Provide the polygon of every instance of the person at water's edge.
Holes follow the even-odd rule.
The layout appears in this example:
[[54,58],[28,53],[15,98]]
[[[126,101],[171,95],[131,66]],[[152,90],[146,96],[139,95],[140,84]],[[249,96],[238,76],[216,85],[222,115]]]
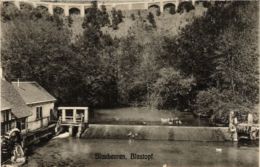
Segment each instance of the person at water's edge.
[[[95,159],[126,159],[124,160],[128,159],[126,155],[122,154],[108,154],[110,153],[105,154],[99,153],[95,153]],[[144,154],[130,153],[129,158],[132,160],[136,160],[134,159],[141,160],[152,160],[153,158],[153,153],[149,154]]]

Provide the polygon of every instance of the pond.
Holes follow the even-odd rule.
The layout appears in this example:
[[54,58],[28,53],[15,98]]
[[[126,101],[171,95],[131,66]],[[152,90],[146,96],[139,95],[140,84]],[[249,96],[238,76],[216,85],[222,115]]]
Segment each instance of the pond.
[[[23,166],[30,167],[68,166],[73,167],[123,167],[140,167],[147,166],[162,167],[166,165],[169,167],[198,167],[196,166],[207,167],[257,167],[259,163],[259,152],[258,147],[245,147],[247,146],[240,147],[230,142],[198,142],[164,141],[132,140],[112,140],[104,139],[100,140],[94,139],[86,139],[68,138],[66,139],[53,139],[41,147],[34,150],[28,158],[28,163]],[[124,159],[95,159],[96,154],[101,154],[122,155]],[[132,153],[139,154],[151,155],[152,159],[131,159],[130,154]]]
[[209,126],[209,121],[206,119],[200,119],[196,117],[191,113],[193,112],[182,112],[175,110],[159,110],[148,107],[125,107],[125,108],[103,109],[97,109],[92,112],[93,113],[90,120],[91,123],[102,124],[118,124],[137,125],[141,125],[145,122],[146,125],[160,125],[161,123],[161,118],[165,119],[168,118],[177,118],[182,121],[182,126]]

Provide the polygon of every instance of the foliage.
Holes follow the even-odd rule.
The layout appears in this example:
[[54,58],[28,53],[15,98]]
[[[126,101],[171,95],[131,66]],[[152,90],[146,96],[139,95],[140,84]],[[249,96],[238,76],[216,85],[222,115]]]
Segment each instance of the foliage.
[[118,29],[118,24],[122,22],[123,22],[123,15],[121,10],[116,10],[114,7],[111,12],[112,14],[112,27],[114,30]]
[[135,19],[135,16],[132,12],[131,17],[131,18],[134,22]]
[[154,28],[156,28],[156,24],[153,13],[149,12],[149,15],[148,13],[147,18],[149,22],[152,26]]
[[169,13],[173,15],[173,14],[177,13],[175,11],[175,7],[174,6],[170,6]]
[[[30,18],[20,17],[18,18],[14,18],[2,25],[3,27],[3,38],[1,52],[2,56],[1,57],[3,68],[5,72],[5,76],[7,80],[17,80],[19,77],[21,81],[26,80],[30,81],[34,80],[40,83],[44,87],[60,99],[66,99],[64,98],[70,89],[65,88],[68,81],[74,81],[78,75],[70,70],[73,61],[70,61],[74,55],[73,51],[70,48],[70,32],[57,26],[54,21],[46,21],[43,16],[35,21]],[[59,88],[56,87],[60,84]],[[56,35],[49,35],[54,34]]]
[[[259,79],[258,66],[257,62],[259,54],[257,52],[257,38],[253,35],[257,33],[256,14],[258,13],[253,12],[256,8],[253,3],[232,3],[223,8],[223,3],[220,6],[210,7],[207,15],[203,18],[195,21],[191,26],[197,30],[195,31],[191,30],[189,25],[183,32],[182,37],[177,46],[184,50],[179,49],[180,53],[182,53],[181,67],[188,75],[192,72],[198,81],[201,90],[196,97],[195,112],[206,113],[213,116],[217,115],[224,118],[230,110],[231,105],[233,109],[235,108],[242,114],[244,110],[248,110],[258,103],[258,89]],[[204,27],[203,32],[198,29]],[[183,49],[184,47],[189,48],[189,50]],[[200,38],[201,35],[206,37],[204,38]],[[225,18],[224,20],[220,18]]]
[[[1,14],[3,40],[1,49],[4,74],[8,80],[35,80],[59,99],[59,104],[72,105],[85,105],[96,107],[109,107],[134,104],[141,105],[151,105],[158,108],[176,108],[180,110],[191,109],[197,114],[209,115],[213,121],[226,123],[229,110],[235,110],[242,114],[250,111],[258,102],[258,83],[259,85],[257,38],[254,34],[258,34],[256,6],[253,2],[242,2],[222,3],[215,5],[208,5],[208,10],[203,17],[197,18],[191,23],[182,28],[179,35],[174,37],[159,35],[155,33],[156,29],[149,28],[154,31],[137,31],[131,30],[125,38],[113,38],[108,34],[102,32],[102,27],[110,25],[109,16],[104,6],[99,10],[94,1],[92,8],[88,9],[82,25],[84,32],[77,39],[73,40],[71,33],[67,26],[73,24],[68,16],[69,24],[64,24],[64,18],[58,14],[50,15],[43,9],[34,9],[25,5],[19,11],[12,5],[2,7]],[[112,28],[117,29],[119,23],[123,21],[122,12],[114,9],[112,13]],[[152,27],[157,28],[153,13],[149,13],[147,18]],[[136,19],[137,24],[144,24],[142,19]],[[141,37],[147,36],[146,41]],[[137,11],[140,18],[141,12]],[[140,36],[141,32],[146,34]],[[189,8],[190,3],[186,3]]]
[[161,108],[165,108],[174,106],[176,108],[181,106],[181,102],[182,97],[187,97],[189,94],[193,86],[195,86],[195,80],[192,76],[187,78],[180,74],[180,72],[175,70],[176,69],[169,67],[171,68],[162,68],[159,73],[159,76],[157,80],[154,84],[153,87],[153,91],[152,98],[155,103],[156,107]]
[[156,10],[156,16],[160,16],[161,15],[161,11],[160,10]]
[[177,12],[179,13],[183,13],[184,11],[189,12],[191,10],[195,9],[191,2],[182,2],[178,7]]
[[239,96],[238,94],[234,95],[232,91],[229,90],[221,91],[215,88],[212,88],[207,90],[199,92],[196,98],[196,102],[193,107],[194,110],[196,114],[200,114],[204,115],[212,117],[211,118],[212,123],[223,123],[227,125],[228,123],[229,112],[234,110],[241,121],[244,121],[242,116],[247,114],[252,108],[249,107],[251,106],[250,102],[246,102],[246,104]]
[[[134,74],[140,63],[140,59],[142,50],[142,46],[139,45],[136,41],[134,37],[135,36],[130,35],[126,38],[120,40],[118,53],[116,58],[118,66],[117,69],[117,74],[118,94],[119,102],[123,104],[128,104],[135,100],[137,98],[134,96],[130,97],[131,91],[132,93],[134,88],[135,90],[134,80],[135,76]],[[136,86],[139,87],[141,86]]]

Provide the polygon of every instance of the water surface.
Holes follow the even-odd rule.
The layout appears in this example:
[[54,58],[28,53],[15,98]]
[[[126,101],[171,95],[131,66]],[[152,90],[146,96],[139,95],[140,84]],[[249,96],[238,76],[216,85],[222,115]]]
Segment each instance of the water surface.
[[[69,138],[65,139],[52,140],[43,146],[36,149],[28,158],[28,162],[25,166],[31,167],[60,166],[83,167],[137,167],[150,166],[161,167],[165,164],[169,167],[195,167],[199,166],[204,167],[257,167],[259,163],[259,151],[257,147],[240,147],[229,142],[192,142],[170,141],[158,141],[136,140],[112,140],[104,139],[100,140],[94,139],[84,139]],[[127,159],[119,160],[104,159],[100,160],[95,159],[95,153],[110,154],[120,154],[125,155]],[[153,154],[153,160],[130,160],[130,153],[145,154]],[[222,152],[217,152],[215,148],[222,149]]]

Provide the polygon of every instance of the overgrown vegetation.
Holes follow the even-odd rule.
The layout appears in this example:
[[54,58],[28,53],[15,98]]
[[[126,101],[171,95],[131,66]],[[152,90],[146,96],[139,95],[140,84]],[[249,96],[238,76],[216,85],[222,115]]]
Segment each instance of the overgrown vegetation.
[[[101,31],[101,27],[110,26],[109,14],[103,6],[100,11],[94,3],[92,9],[88,10],[82,25],[84,32],[74,40],[71,40],[72,36],[69,27],[73,22],[70,17],[65,19],[57,14],[51,16],[44,10],[25,7],[20,10],[11,5],[4,7],[1,11],[3,40],[1,50],[4,73],[7,80],[34,80],[38,82],[59,99],[57,103],[65,105],[87,105],[93,107],[113,107],[134,105],[141,106],[147,105],[162,109],[173,108],[183,111],[192,111],[196,114],[210,115],[212,122],[226,123],[229,110],[236,110],[239,114],[250,112],[257,103],[259,94],[258,87],[259,82],[258,63],[259,51],[257,47],[258,19],[256,2],[232,2],[213,5],[208,5],[208,10],[203,17],[197,18],[181,29],[179,35],[175,36],[154,35],[153,30],[146,32],[151,40],[147,42],[142,42],[134,30],[129,30],[127,37],[113,38],[108,34]],[[112,28],[117,29],[119,23],[123,21],[123,12],[112,10]],[[153,14],[149,13],[147,18],[155,29],[156,25]],[[141,16],[140,12],[136,16],[131,15],[132,21],[138,21]],[[188,4],[187,11],[194,8]],[[179,10],[183,11],[183,6],[179,6]]]
[[114,30],[118,29],[118,24],[122,22],[123,22],[123,15],[121,10],[116,10],[114,7],[111,12],[112,16],[112,27]]

